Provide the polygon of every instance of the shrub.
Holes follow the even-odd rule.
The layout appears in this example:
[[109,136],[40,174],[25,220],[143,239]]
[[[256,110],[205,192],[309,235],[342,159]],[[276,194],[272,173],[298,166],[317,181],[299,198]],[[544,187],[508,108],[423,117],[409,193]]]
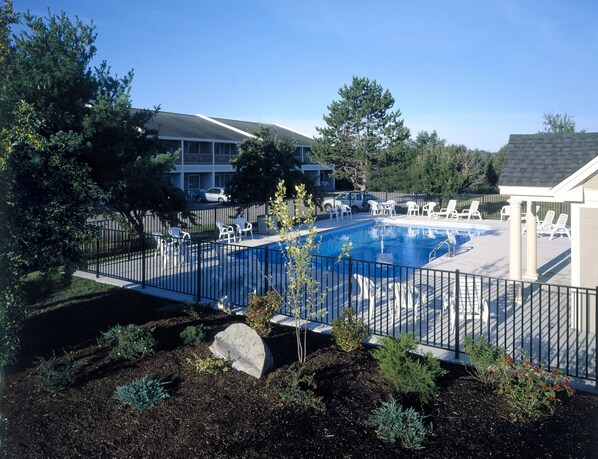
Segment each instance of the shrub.
[[205,337],[205,328],[202,324],[195,326],[187,326],[179,335],[184,344],[187,345],[197,344],[204,341]]
[[246,323],[260,335],[267,336],[271,330],[270,320],[274,314],[282,305],[282,299],[276,291],[272,290],[263,295],[258,295],[254,293],[249,295],[249,302],[246,311]]
[[288,369],[271,374],[268,379],[268,384],[273,390],[282,400],[285,405],[293,405],[302,408],[312,408],[321,412],[325,411],[326,407],[322,399],[315,394],[316,386],[313,375],[305,375],[292,364]]
[[378,360],[382,373],[396,388],[401,393],[418,395],[423,403],[429,402],[436,394],[436,386],[435,379],[447,373],[441,368],[438,360],[430,352],[420,358],[413,355],[418,343],[413,334],[409,333],[396,338],[388,337],[382,338],[382,346],[373,352],[374,357]]
[[132,360],[142,356],[152,354],[154,350],[156,343],[152,335],[154,328],[144,328],[134,324],[130,324],[125,326],[117,325],[102,334],[98,340],[99,345],[108,345],[113,347],[109,355],[111,359],[117,360],[119,359]]
[[432,431],[432,425],[426,427],[424,423],[424,416],[412,408],[405,409],[392,398],[387,402],[383,403],[381,408],[374,409],[371,416],[366,422],[366,426],[371,426],[376,428],[377,436],[382,440],[386,442],[395,443],[397,439],[401,439],[401,443],[404,448],[418,450],[423,448],[423,443],[427,434]]
[[570,386],[570,381],[558,370],[554,369],[549,371],[536,366],[522,354],[522,361],[518,362],[509,357],[504,358],[504,364],[498,368],[498,377],[499,393],[505,396],[509,408],[511,421],[522,423],[535,420],[544,415],[549,415],[554,412],[560,396],[571,396],[576,392]]
[[166,383],[159,380],[152,379],[146,376],[138,379],[127,385],[117,387],[115,391],[115,398],[122,403],[127,404],[137,410],[145,410],[153,407],[170,396],[164,388]]
[[368,328],[363,319],[355,319],[353,311],[349,308],[347,308],[342,310],[339,317],[332,320],[332,334],[336,343],[345,351],[349,352],[361,348],[365,339],[366,339],[369,334]]
[[25,309],[22,301],[14,292],[7,288],[0,291],[0,369],[8,364],[14,362],[20,345],[18,334],[22,326],[25,315]]
[[47,360],[41,357],[37,357],[34,361],[39,379],[40,388],[48,392],[56,393],[62,391],[71,385],[75,378],[76,373],[84,364],[85,360],[72,361],[68,359],[64,364],[58,364],[55,355],[52,358]]
[[212,355],[208,357],[203,359],[198,356],[194,353],[192,353],[193,358],[186,358],[186,362],[193,366],[196,371],[202,373],[207,373],[213,375],[228,371],[229,369],[229,361],[225,359],[221,359],[216,357]]
[[479,336],[476,340],[466,337],[463,338],[464,346],[463,351],[469,355],[470,363],[474,366],[476,375],[481,382],[485,383],[492,383],[497,382],[498,374],[497,370],[503,365],[507,354],[505,349],[494,345],[488,342],[483,336]]

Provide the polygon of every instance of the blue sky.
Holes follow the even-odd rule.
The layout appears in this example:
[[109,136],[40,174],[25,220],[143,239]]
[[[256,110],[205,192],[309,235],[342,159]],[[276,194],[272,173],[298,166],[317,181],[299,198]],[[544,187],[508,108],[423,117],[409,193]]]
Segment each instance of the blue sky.
[[569,0],[558,1],[444,0],[415,1],[317,0],[202,0],[190,1],[120,0],[15,0],[15,9],[40,14],[62,11],[97,25],[97,61],[105,60],[119,76],[134,68],[132,96],[134,106],[149,108],[158,105],[166,111],[282,124],[314,136],[331,101],[339,99],[338,88],[350,83],[353,75],[373,79],[391,92],[413,137],[420,130],[435,131],[450,142],[495,152],[506,143],[510,133],[534,133],[541,130],[543,113],[569,113],[580,128],[596,133],[598,127],[598,2]]

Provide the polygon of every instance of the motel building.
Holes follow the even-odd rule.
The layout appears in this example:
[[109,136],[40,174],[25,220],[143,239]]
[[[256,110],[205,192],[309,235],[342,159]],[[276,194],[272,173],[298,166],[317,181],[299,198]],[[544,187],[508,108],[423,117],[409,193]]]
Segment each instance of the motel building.
[[200,195],[200,191],[215,187],[226,187],[234,171],[231,161],[238,153],[238,147],[246,139],[254,137],[253,133],[263,127],[268,128],[272,135],[283,139],[295,141],[296,146],[295,157],[301,165],[301,172],[328,191],[334,189],[335,185],[332,175],[333,168],[323,166],[312,161],[309,156],[312,138],[280,125],[210,117],[202,115],[190,115],[159,111],[147,127],[156,131],[167,152],[180,150],[181,156],[170,176],[172,184],[184,191],[189,199],[197,199]]

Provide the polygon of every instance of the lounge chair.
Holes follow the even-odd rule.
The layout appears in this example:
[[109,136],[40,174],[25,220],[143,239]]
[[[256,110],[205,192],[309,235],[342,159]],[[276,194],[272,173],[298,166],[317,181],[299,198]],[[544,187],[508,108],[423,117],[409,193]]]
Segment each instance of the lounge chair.
[[558,218],[556,224],[548,224],[544,225],[542,229],[538,228],[537,232],[537,236],[550,235],[550,241],[557,235],[566,235],[570,239],[571,237],[569,229],[565,226],[568,220],[568,214],[561,213]]
[[358,273],[354,273],[353,276],[358,286],[357,297],[359,302],[363,302],[363,300],[368,300],[369,314],[372,319],[375,313],[375,306],[376,298],[380,298],[381,289],[375,285],[372,280]]
[[[543,221],[537,224],[536,231],[537,234],[540,235],[547,229],[552,229],[554,219],[555,215],[555,211],[549,210],[546,214]],[[527,230],[527,223],[522,226],[522,234],[525,234]]]
[[434,216],[437,219],[441,217],[445,217],[446,219],[451,218],[458,218],[459,215],[457,211],[455,210],[456,206],[456,201],[455,199],[450,199],[446,208],[441,208],[439,212],[435,213]]
[[434,214],[434,209],[438,203],[434,202],[428,202],[427,204],[422,207],[422,215],[427,213],[428,218],[432,218]]
[[340,213],[341,220],[343,218],[345,217],[343,216],[347,216],[351,218],[352,220],[352,212],[351,207],[345,204],[342,204],[338,206],[338,210]]
[[420,209],[416,202],[412,201],[408,201],[406,202],[407,210],[407,216],[418,215],[419,217],[419,213]]
[[489,320],[489,305],[487,300],[482,297],[482,279],[471,275],[461,274],[459,278],[459,298],[458,311],[454,293],[448,301],[450,326],[452,332],[457,324],[457,317],[460,320],[475,320],[482,321],[488,328]]
[[224,240],[226,238],[228,243],[230,243],[232,238],[233,242],[237,241],[236,240],[236,233],[234,227],[229,225],[225,225],[222,221],[216,221],[216,225],[219,231],[218,241]]
[[468,209],[464,209],[457,215],[457,219],[467,217],[468,221],[472,217],[477,217],[481,220],[483,219],[479,211],[478,210],[479,206],[479,202],[478,200],[474,200]]
[[245,234],[249,233],[250,234],[252,239],[255,237],[253,237],[252,228],[252,224],[242,217],[238,217],[233,220],[233,223],[237,230],[239,237],[239,241],[243,240],[242,239],[242,236],[245,232]]

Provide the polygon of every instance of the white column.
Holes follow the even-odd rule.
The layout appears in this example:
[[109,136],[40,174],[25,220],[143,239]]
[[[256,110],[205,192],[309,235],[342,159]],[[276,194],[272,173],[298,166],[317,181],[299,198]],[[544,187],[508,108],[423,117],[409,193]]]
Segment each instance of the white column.
[[509,269],[509,273],[510,279],[520,281],[521,279],[522,266],[521,245],[521,201],[512,198],[509,200],[510,206],[510,235],[509,240],[510,244]]
[[535,281],[538,279],[537,264],[537,230],[536,232],[537,225],[536,206],[531,200],[527,200],[527,212],[526,223],[527,227],[526,252],[526,271],[524,275],[525,280]]

